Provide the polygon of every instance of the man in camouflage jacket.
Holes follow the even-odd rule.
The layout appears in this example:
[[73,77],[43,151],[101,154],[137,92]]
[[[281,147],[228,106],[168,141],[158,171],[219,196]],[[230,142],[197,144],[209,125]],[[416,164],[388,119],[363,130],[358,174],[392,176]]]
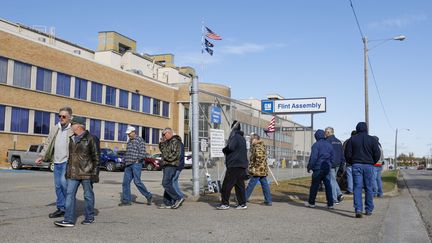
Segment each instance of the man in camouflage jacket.
[[266,151],[264,143],[257,134],[251,134],[251,140],[250,142],[251,146],[250,153],[249,174],[252,176],[250,180],[246,189],[246,199],[248,200],[252,193],[254,188],[259,180],[260,182],[264,197],[264,205],[271,206],[272,204],[272,199],[269,186],[267,179],[268,171]]

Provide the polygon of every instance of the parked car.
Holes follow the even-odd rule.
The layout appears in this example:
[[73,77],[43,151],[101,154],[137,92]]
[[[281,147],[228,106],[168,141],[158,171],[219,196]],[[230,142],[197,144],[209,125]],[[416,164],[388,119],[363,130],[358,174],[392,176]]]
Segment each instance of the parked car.
[[185,163],[184,168],[187,169],[193,168],[192,167],[192,152],[188,152],[190,151],[186,152],[185,151],[185,156],[184,161]]
[[26,150],[17,150],[9,149],[7,153],[7,158],[8,160],[11,164],[12,169],[16,170],[20,169],[24,166],[26,166],[38,168],[46,168],[53,172],[54,168],[54,163],[47,162],[43,162],[40,164],[36,164],[35,161],[39,156],[39,154],[43,148],[43,144],[38,144],[36,145],[30,145],[28,149]]
[[161,164],[162,158],[160,153],[159,153],[152,155],[146,153],[144,160],[144,166],[148,171],[161,170],[162,170],[162,162]]
[[417,168],[417,170],[424,170],[425,168],[425,166],[423,165],[418,165]]
[[112,150],[108,148],[103,148],[101,149],[100,158],[100,162],[99,167],[105,168],[107,171],[112,172],[120,170],[123,170],[125,165],[124,163],[124,159],[120,155],[116,153]]

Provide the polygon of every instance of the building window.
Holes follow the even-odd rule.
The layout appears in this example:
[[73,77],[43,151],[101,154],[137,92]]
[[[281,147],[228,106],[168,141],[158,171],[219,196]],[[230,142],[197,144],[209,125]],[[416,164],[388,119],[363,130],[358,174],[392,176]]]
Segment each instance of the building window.
[[142,133],[141,137],[144,139],[145,143],[149,143],[150,141],[150,128],[148,127],[142,127]]
[[91,134],[99,139],[100,139],[101,131],[101,120],[94,119],[90,119],[90,132],[89,130],[90,134]]
[[152,144],[158,144],[159,142],[159,137],[160,129],[154,128],[152,128]]
[[126,108],[127,110],[128,106],[128,94],[129,92],[124,90],[120,90],[120,94],[119,107]]
[[87,80],[82,79],[78,78],[76,78],[75,81],[75,95],[74,97],[78,99],[87,100]]
[[13,107],[12,109],[11,124],[11,131],[13,132],[17,132],[28,133],[29,114],[29,110],[27,109]]
[[50,118],[50,113],[48,112],[39,111],[35,111],[34,124],[34,133],[37,134],[49,134]]
[[36,90],[43,91],[50,93],[51,92],[52,80],[52,72],[49,70],[37,67],[36,88]]
[[163,103],[162,116],[167,117],[169,117],[169,102],[163,101]]
[[61,73],[58,73],[57,76],[57,81],[56,94],[66,96],[70,96],[70,82],[71,78],[69,75]]
[[93,82],[92,81],[91,88],[91,101],[99,103],[102,103],[102,84],[97,83]]
[[13,85],[26,88],[30,88],[31,76],[31,66],[27,64],[22,63],[17,61],[15,61],[14,68],[13,81]]
[[139,94],[133,93],[132,94],[132,100],[131,109],[137,111],[139,111],[139,104],[140,102],[139,98],[140,98]]
[[106,140],[114,140],[115,124],[116,123],[112,122],[105,121],[105,125],[104,138]]
[[118,141],[127,141],[127,136],[126,132],[127,128],[127,124],[119,123],[118,126]]
[[154,98],[153,101],[153,114],[158,115],[160,115],[160,100]]
[[106,86],[106,104],[109,105],[115,106],[116,104],[116,88],[110,86]]
[[144,96],[143,97],[143,105],[142,109],[143,107],[142,111],[145,113],[150,113],[150,99],[151,101],[150,97]]
[[4,105],[0,105],[0,131],[4,131],[5,117],[5,107]]
[[0,57],[0,83],[6,83],[7,81],[7,76],[8,64],[8,60],[6,58]]

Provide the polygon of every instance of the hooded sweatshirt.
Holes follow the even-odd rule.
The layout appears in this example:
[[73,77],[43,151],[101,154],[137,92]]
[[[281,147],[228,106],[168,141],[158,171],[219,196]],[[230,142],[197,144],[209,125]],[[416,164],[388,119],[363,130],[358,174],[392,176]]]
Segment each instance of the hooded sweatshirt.
[[359,122],[356,127],[357,134],[351,137],[348,141],[346,145],[345,152],[345,156],[348,163],[353,164],[369,164],[373,165],[379,160],[381,156],[381,152],[379,147],[378,142],[373,136],[368,135],[367,126],[365,122]]
[[246,141],[244,137],[243,138],[244,133],[240,129],[239,125],[236,126],[234,125],[228,140],[228,142],[224,149],[222,150],[226,157],[225,163],[227,168],[248,168],[247,150],[246,145]]
[[329,142],[325,140],[325,134],[323,130],[320,129],[315,132],[315,138],[317,141],[312,145],[311,154],[307,168],[309,170],[328,170],[331,168],[334,155],[334,151],[332,146]]

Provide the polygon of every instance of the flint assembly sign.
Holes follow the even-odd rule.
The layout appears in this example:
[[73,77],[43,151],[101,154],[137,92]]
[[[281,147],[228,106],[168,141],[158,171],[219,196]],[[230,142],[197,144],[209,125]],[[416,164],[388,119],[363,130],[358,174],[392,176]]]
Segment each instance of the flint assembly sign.
[[301,98],[297,99],[263,100],[261,102],[261,106],[262,112],[278,114],[287,113],[301,114],[302,113],[317,113],[326,112],[326,97],[319,97],[317,98]]

